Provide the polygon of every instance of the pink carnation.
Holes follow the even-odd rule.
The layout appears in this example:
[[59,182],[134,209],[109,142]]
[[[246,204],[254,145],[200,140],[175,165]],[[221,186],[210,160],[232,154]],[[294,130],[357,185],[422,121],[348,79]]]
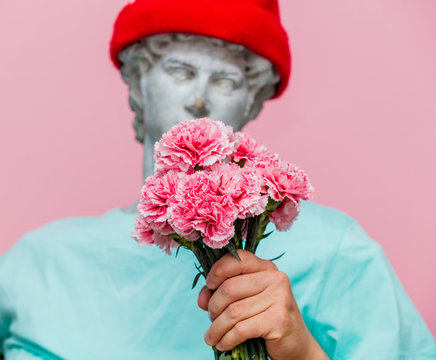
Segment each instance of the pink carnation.
[[220,183],[218,189],[219,193],[223,195],[228,194],[231,198],[238,211],[238,218],[245,219],[246,217],[258,215],[264,212],[266,207],[268,198],[261,195],[261,183],[256,173],[242,169],[237,165],[232,163],[217,163],[210,167],[208,170],[219,176]]
[[155,172],[163,172],[172,169],[180,170],[188,173],[192,173],[196,167],[209,166],[225,158],[231,154],[234,149],[234,142],[229,138],[232,132],[232,128],[219,121],[214,121],[207,118],[191,120],[185,121],[173,127],[170,131],[163,135],[162,139],[155,144]]
[[134,229],[131,233],[132,237],[141,245],[146,245],[146,246],[155,244],[152,235],[153,235],[153,231],[148,223],[139,215],[136,219],[135,222]]
[[139,213],[132,235],[138,243],[145,245],[156,245],[169,254],[171,248],[179,245],[168,235],[176,233],[189,241],[199,240],[211,248],[221,248],[226,246],[235,233],[234,221],[256,216],[265,212],[269,198],[281,204],[269,217],[280,232],[289,229],[299,213],[299,204],[301,199],[307,200],[311,198],[313,189],[304,171],[286,162],[279,159],[278,155],[269,152],[265,146],[256,142],[250,135],[239,132],[233,134],[232,129],[221,122],[205,118],[194,120],[187,120],[175,126],[155,144],[155,175],[147,178],[141,192],[141,198],[137,208]]
[[233,134],[233,139],[236,143],[235,150],[231,156],[234,162],[238,163],[242,162],[244,163],[247,161],[252,162],[256,162],[265,159],[270,159],[277,158],[277,156],[269,151],[263,144],[257,143],[255,139],[252,136],[242,132],[237,132]]
[[293,223],[297,216],[299,212],[299,204],[291,199],[286,199],[274,212],[270,214],[269,219],[276,227],[280,231],[285,231],[289,229]]
[[285,197],[298,201],[300,199],[309,200],[312,196],[313,189],[304,171],[287,162],[277,159],[267,159],[266,161],[257,163],[253,165],[249,165],[249,169],[258,173],[262,180],[262,192],[267,193],[274,201],[281,201],[285,199]]
[[159,233],[155,232],[153,235],[154,244],[156,245],[163,250],[169,255],[171,255],[171,248],[175,248],[179,246],[180,245],[169,236],[163,235]]
[[151,245],[155,245],[164,250],[169,256],[171,253],[171,248],[178,246],[177,242],[174,241],[171,237],[163,235],[157,232],[154,232],[149,223],[144,220],[140,214],[136,219],[134,229],[131,234],[134,239],[141,245],[149,246]]
[[238,212],[230,196],[226,194],[221,194],[219,190],[220,178],[217,174],[200,171],[195,173],[189,177],[179,189],[174,201],[171,205],[172,217],[171,224],[181,236],[195,232],[200,232],[205,244],[212,248],[221,248],[227,245],[229,241],[234,235],[234,222],[238,216]]
[[162,175],[148,176],[141,191],[141,198],[137,208],[140,215],[141,214],[146,222],[150,224],[151,228],[165,235],[175,233],[168,222],[169,217],[168,208],[175,195],[178,183],[182,177],[187,176],[183,173],[177,173],[173,171],[170,171]]

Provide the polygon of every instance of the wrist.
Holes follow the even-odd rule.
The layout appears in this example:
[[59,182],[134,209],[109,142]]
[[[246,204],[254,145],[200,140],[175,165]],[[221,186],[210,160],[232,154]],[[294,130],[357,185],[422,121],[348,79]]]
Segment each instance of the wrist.
[[[328,356],[327,356],[318,343],[306,328],[307,333],[305,336],[296,341],[294,337],[283,339],[279,347],[281,351],[277,351],[277,349],[272,349],[267,347],[269,357],[273,360],[290,360],[288,359],[297,360],[329,360]],[[298,342],[299,346],[296,346]]]
[[308,347],[307,351],[305,352],[305,356],[300,359],[302,360],[329,360],[328,356],[325,353],[321,347],[315,339],[311,336],[311,340]]

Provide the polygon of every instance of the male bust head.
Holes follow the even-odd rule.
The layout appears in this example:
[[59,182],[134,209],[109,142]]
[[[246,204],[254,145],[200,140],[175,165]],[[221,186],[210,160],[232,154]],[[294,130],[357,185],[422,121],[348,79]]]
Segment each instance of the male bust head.
[[137,42],[120,52],[119,57],[122,64],[121,71],[124,80],[129,86],[129,103],[136,115],[134,123],[137,139],[142,142],[148,132],[156,140],[174,124],[188,118],[210,117],[222,121],[239,129],[247,122],[257,116],[262,107],[263,102],[274,95],[279,78],[271,62],[251,52],[244,47],[221,40],[202,36],[172,33],[151,36]]
[[[208,117],[225,122],[238,130],[249,121],[257,116],[265,101],[283,91],[290,73],[285,64],[290,61],[286,35],[279,24],[277,0],[138,0],[123,9],[116,22],[111,47],[111,55],[116,66],[120,68],[123,79],[129,86],[129,103],[135,114],[134,126],[137,140],[144,144],[144,176],[153,173],[153,144],[176,123],[191,118]],[[265,32],[270,38],[267,44],[261,35]],[[248,37],[243,34],[251,29],[255,32]],[[276,49],[270,44],[285,46],[285,49]],[[226,30],[230,23],[238,24]],[[248,50],[247,45],[255,51]]]

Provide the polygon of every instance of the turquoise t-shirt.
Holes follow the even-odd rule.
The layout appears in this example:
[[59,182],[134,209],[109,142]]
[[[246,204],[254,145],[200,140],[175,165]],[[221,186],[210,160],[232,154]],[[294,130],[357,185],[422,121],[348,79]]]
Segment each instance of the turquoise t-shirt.
[[[44,359],[102,360],[187,359],[213,359],[213,353],[203,340],[203,335],[210,323],[207,314],[196,306],[197,295],[204,281],[191,291],[192,281],[196,273],[193,254],[182,249],[177,257],[167,255],[155,247],[141,247],[129,236],[136,217],[117,208],[97,217],[69,218],[56,221],[26,235],[8,252],[0,258],[0,347],[8,360]],[[309,202],[303,202],[300,216],[289,232],[276,232],[261,244],[257,256],[269,259],[286,252],[276,263],[279,269],[287,273],[296,299],[307,326],[329,357],[336,360],[405,360],[436,359],[436,342],[402,287],[379,245],[370,239],[356,221],[338,211]]]

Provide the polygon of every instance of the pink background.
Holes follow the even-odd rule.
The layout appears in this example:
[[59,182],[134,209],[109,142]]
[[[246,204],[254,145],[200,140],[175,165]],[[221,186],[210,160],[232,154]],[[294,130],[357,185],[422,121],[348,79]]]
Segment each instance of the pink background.
[[[282,0],[283,22],[290,35],[294,64],[290,87],[282,98],[268,104],[258,120],[246,127],[249,132],[276,152],[307,170],[316,188],[316,201],[336,207],[356,218],[373,238],[380,242],[410,296],[435,334],[436,328],[435,243],[436,157],[436,2],[432,0],[329,0]],[[109,61],[108,46],[113,19],[125,0],[26,1],[0,0],[0,147],[2,175],[0,179],[0,252],[7,251],[24,232],[60,217],[99,214],[113,207],[128,205],[136,199],[141,185],[141,146],[135,142],[125,86]]]

